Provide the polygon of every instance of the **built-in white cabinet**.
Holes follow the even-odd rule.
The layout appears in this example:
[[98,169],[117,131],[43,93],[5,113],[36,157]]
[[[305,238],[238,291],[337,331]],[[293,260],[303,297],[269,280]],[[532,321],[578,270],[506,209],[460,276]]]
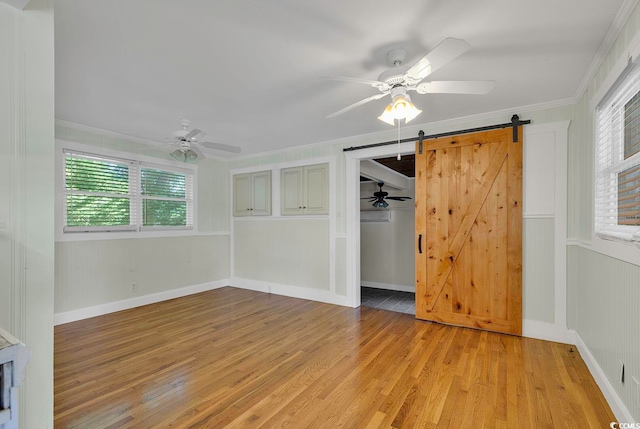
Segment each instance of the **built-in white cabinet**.
[[271,170],[251,173],[233,175],[233,216],[267,216],[271,215]]
[[328,175],[329,173],[328,164],[318,164],[289,168],[281,169],[281,215],[321,215],[328,214],[329,210],[329,184]]

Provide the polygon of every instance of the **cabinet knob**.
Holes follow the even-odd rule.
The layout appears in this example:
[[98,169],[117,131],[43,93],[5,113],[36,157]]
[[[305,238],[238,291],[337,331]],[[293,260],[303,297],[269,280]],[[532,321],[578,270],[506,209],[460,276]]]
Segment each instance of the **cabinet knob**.
[[248,208],[246,210],[248,211],[252,209]]
[[299,209],[302,209],[302,206],[299,206]]
[[303,206],[303,209],[306,209],[306,206]]

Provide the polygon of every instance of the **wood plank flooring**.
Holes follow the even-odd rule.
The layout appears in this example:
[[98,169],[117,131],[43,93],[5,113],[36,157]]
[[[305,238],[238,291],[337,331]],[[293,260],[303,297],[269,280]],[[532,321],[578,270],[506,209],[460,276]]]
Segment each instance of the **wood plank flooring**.
[[232,288],[225,288],[55,327],[55,428],[67,428],[420,428],[475,427],[500,428],[608,427],[615,418],[574,346],[421,322],[410,315],[369,308],[354,309]]

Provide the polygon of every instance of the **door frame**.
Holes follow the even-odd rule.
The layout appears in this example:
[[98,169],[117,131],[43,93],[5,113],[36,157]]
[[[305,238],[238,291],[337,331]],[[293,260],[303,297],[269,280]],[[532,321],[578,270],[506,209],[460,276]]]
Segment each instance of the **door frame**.
[[361,303],[361,290],[360,239],[360,160],[393,156],[398,154],[407,155],[415,153],[415,141],[396,145],[382,146],[354,151],[345,152],[345,169],[346,205],[345,209],[346,223],[346,283],[347,299],[350,306],[354,308],[359,307]]
[[[525,307],[523,307],[523,336],[566,343],[572,343],[572,335],[568,328],[573,321],[570,317],[575,316],[567,309],[567,244],[572,244],[577,240],[567,240],[567,169],[568,129],[571,121],[563,120],[549,123],[527,125],[523,127],[526,154],[526,141],[535,135],[546,134],[553,143],[556,158],[555,167],[554,193],[555,197],[553,212],[540,213],[534,208],[528,206],[527,160],[523,157],[523,176],[524,196],[523,219],[553,218],[555,227],[554,314],[554,323],[526,319]],[[345,152],[345,173],[346,265],[346,283],[347,305],[358,308],[361,302],[360,289],[360,202],[359,198],[360,186],[359,178],[360,172],[360,160],[403,154],[411,154],[415,152],[415,142],[399,144]]]

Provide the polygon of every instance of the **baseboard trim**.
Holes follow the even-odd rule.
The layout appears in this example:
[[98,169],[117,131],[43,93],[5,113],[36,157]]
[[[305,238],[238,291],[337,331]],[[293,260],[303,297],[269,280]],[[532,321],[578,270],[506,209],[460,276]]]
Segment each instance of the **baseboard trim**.
[[572,331],[573,337],[573,342],[578,349],[583,360],[586,364],[590,372],[601,390],[618,421],[628,423],[636,423],[633,417],[618,394],[615,389],[581,337],[576,331]]
[[574,344],[574,339],[571,331],[566,328],[551,323],[534,320],[525,319],[523,322],[523,327],[522,334],[524,337],[569,344]]
[[415,293],[415,287],[403,285],[390,284],[384,283],[373,282],[361,280],[361,286],[379,289],[391,290],[404,292],[408,292]]
[[330,291],[293,286],[279,284],[242,278],[232,278],[229,282],[230,286],[244,289],[290,297],[315,301],[332,304],[351,307],[349,300],[346,296],[336,295]]
[[141,306],[211,290],[227,286],[229,282],[227,279],[226,279],[189,286],[123,300],[93,306],[56,314],[54,316],[54,326],[72,322]]

